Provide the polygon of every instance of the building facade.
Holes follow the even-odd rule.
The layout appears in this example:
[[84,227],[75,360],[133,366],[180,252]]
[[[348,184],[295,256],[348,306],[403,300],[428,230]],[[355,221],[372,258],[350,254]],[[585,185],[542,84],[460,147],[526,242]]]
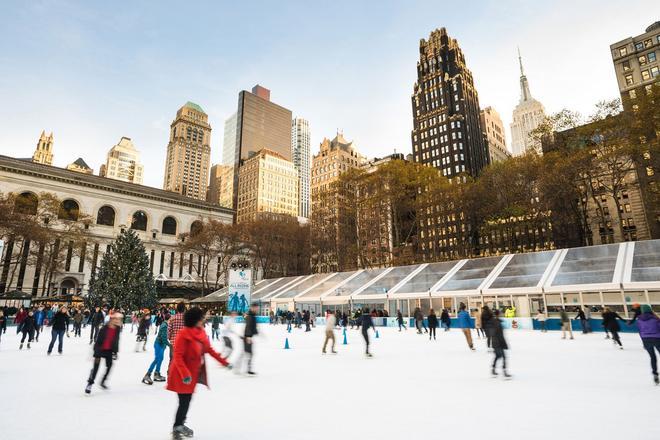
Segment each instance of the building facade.
[[481,110],[480,116],[481,124],[487,143],[490,163],[503,161],[511,157],[511,155],[506,146],[506,140],[504,126],[499,114],[494,108],[489,106]]
[[36,148],[32,158],[32,162],[48,165],[52,165],[53,157],[53,134],[51,131],[50,135],[46,136],[45,131],[42,131]]
[[[66,293],[83,294],[87,292],[88,284],[110,243],[122,229],[129,228],[135,230],[145,246],[152,272],[159,282],[180,282],[187,286],[197,281],[193,266],[195,256],[178,252],[178,234],[191,231],[196,223],[211,219],[231,223],[234,213],[229,209],[163,190],[93,175],[81,174],[68,170],[0,155],[0,189],[4,194],[28,195],[37,201],[43,193],[51,193],[61,200],[63,206],[72,207],[71,211],[77,217],[85,213],[92,220],[87,229],[88,235],[84,247],[76,252],[70,249],[66,254],[66,261],[62,268],[55,273],[50,284],[45,286],[38,263],[27,265],[20,261],[21,268],[14,277],[8,276],[11,268],[7,263],[12,259],[11,253],[20,248],[18,241],[6,243],[0,277],[0,290],[6,291],[19,290],[39,296]],[[210,274],[217,274],[215,262]],[[28,248],[35,248],[37,243],[28,243]]]
[[[630,37],[615,43],[610,46],[614,68],[623,105],[626,111],[634,110],[640,100],[654,95],[656,102],[660,93],[660,54],[660,20],[645,29],[644,33],[634,37]],[[650,130],[646,137],[644,146],[641,150],[641,154],[633,158],[642,198],[642,204],[651,237],[660,239],[660,184],[659,180],[660,172],[660,140],[657,134]]]
[[524,72],[521,57],[519,52],[520,80],[520,97],[518,105],[514,109],[512,117],[513,121],[510,126],[512,139],[511,145],[512,155],[517,156],[522,155],[529,151],[535,151],[541,154],[541,144],[539,140],[532,138],[531,133],[545,120],[545,111],[543,105],[538,101],[532,97],[527,78]]
[[298,214],[298,173],[292,162],[274,151],[263,149],[244,161],[239,170],[237,223],[249,222],[270,214],[287,215],[295,218]]
[[171,125],[170,137],[167,150],[163,189],[201,200],[205,199],[209,179],[210,157],[210,147],[211,127],[208,123],[208,116],[200,106],[191,102],[187,103],[177,111],[176,117]]
[[220,164],[216,164],[211,167],[209,187],[207,193],[207,201],[230,209],[232,202],[233,170],[233,166]]
[[[225,149],[223,153],[223,160],[226,166],[228,161],[233,157],[234,175],[234,184],[233,207],[237,209],[238,197],[238,179],[240,163],[264,148],[278,154],[287,160],[291,160],[291,111],[270,101],[270,91],[262,86],[256,85],[251,92],[243,90],[239,94],[235,126],[236,133],[232,140],[231,132],[233,115],[226,124],[225,133],[229,132],[229,143],[225,135]],[[234,146],[233,155],[230,149]]]
[[305,218],[309,218],[311,205],[310,190],[311,170],[310,149],[311,151],[309,122],[307,120],[299,117],[292,119],[291,130],[291,152],[293,164],[298,172],[299,178],[299,216]]
[[138,184],[143,184],[144,168],[140,161],[140,155],[129,137],[122,137],[118,143],[110,149],[107,155],[106,163],[101,166],[99,173],[100,176]]

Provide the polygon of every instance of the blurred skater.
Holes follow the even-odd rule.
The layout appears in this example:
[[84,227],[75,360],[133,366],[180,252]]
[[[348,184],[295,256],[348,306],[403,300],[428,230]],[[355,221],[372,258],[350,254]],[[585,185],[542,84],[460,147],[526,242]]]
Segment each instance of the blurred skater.
[[482,309],[481,316],[481,322],[482,326],[485,331],[485,333],[487,340],[487,347],[491,349],[491,328],[492,320],[494,316],[490,309],[487,305],[484,305]]
[[565,309],[566,308],[562,308],[560,313],[560,317],[562,333],[562,339],[566,339],[566,332],[568,332],[571,340],[574,339],[572,331],[572,328],[569,316]]
[[543,332],[547,332],[546,323],[546,317],[542,310],[538,308],[538,314],[537,312],[536,318],[539,324],[540,331]]
[[23,321],[21,330],[22,334],[22,338],[20,343],[19,350],[23,348],[24,342],[27,336],[29,336],[27,344],[27,348],[29,349],[32,347],[29,345],[33,342],[35,331],[36,323],[34,313],[31,309],[26,316]]
[[237,312],[232,311],[229,317],[225,320],[223,328],[223,332],[222,337],[224,345],[222,355],[224,357],[228,359],[233,350],[233,344],[232,340],[231,335],[235,335],[233,328],[236,320]]
[[655,352],[657,350],[660,354],[660,320],[653,312],[651,306],[645,304],[640,307],[640,313],[637,319],[639,332],[644,348],[649,353],[653,378],[655,385],[660,385],[660,379],[658,374],[657,359]]
[[333,311],[328,311],[328,315],[326,319],[325,336],[324,345],[323,343],[322,353],[325,354],[326,352],[326,348],[328,341],[332,341],[331,349],[331,353],[336,354],[335,347],[335,342],[336,342],[335,338],[334,329],[336,325],[336,317]]
[[211,339],[213,340],[217,339],[218,341],[220,338],[220,331],[219,329],[222,319],[221,315],[219,313],[213,312],[212,323],[211,322],[212,334]]
[[369,350],[370,342],[368,332],[369,328],[373,328],[375,332],[375,327],[372,319],[367,309],[365,309],[361,316],[361,322],[362,330],[361,328],[363,339],[364,337],[366,347],[365,352],[366,357],[373,357]]
[[448,310],[445,308],[443,308],[440,319],[442,327],[443,327],[445,332],[450,330],[451,322],[450,316]]
[[106,370],[101,382],[101,388],[107,390],[107,380],[114,360],[116,360],[119,346],[120,328],[123,321],[123,314],[116,312],[111,317],[110,321],[100,329],[99,333],[94,345],[94,363],[88,379],[88,383],[85,389],[85,394],[90,394],[93,385],[100,366],[101,359],[105,359]]
[[482,324],[481,312],[477,307],[474,311],[475,327],[478,338],[481,339],[482,335],[484,338],[486,337]]
[[436,329],[438,326],[438,318],[434,311],[434,309],[430,309],[428,317],[427,316],[429,331],[429,340],[434,339],[432,340],[436,340]]
[[97,306],[94,312],[90,314],[88,321],[90,325],[90,339],[89,343],[91,344],[97,340],[98,334],[100,328],[104,321],[104,315],[100,307]]
[[407,328],[404,322],[403,316],[400,310],[397,310],[397,317],[396,319],[398,324],[399,332],[400,332],[402,328],[405,330],[407,330]]
[[140,343],[142,343],[142,351],[146,351],[146,346],[147,344],[149,327],[151,326],[151,317],[149,313],[145,311],[142,316],[140,320],[137,332],[135,351],[139,353]]
[[[154,382],[163,382],[167,379],[161,375],[161,367],[164,357],[164,353],[166,348],[171,346],[170,342],[167,337],[167,322],[170,318],[170,313],[164,312],[163,319],[158,329],[158,332],[154,344],[154,359],[150,365],[147,372],[141,382],[150,385]],[[155,371],[153,381],[150,374]]]
[[619,348],[623,349],[622,343],[619,336],[620,326],[617,320],[625,321],[622,317],[608,307],[605,307],[604,311],[602,315],[602,325],[611,333],[614,345],[618,344]]
[[243,340],[243,351],[236,362],[237,368],[236,373],[242,373],[244,360],[246,358],[247,372],[248,375],[257,375],[252,369],[253,353],[253,339],[258,333],[256,318],[256,314],[258,310],[258,304],[253,303],[245,317],[245,326]]
[[197,307],[193,307],[185,312],[183,321],[184,327],[179,330],[173,347],[174,353],[167,380],[167,389],[178,394],[178,406],[173,426],[172,435],[173,440],[180,440],[186,437],[193,437],[193,429],[188,428],[185,424],[192,396],[198,383],[208,385],[204,355],[209,354],[224,366],[229,367],[228,361],[213,350],[204,328],[205,316],[203,311]]
[[503,376],[507,379],[511,377],[507,371],[505,350],[508,350],[508,345],[504,337],[502,324],[499,318],[500,312],[497,308],[494,312],[494,316],[491,325],[491,341],[495,356],[493,361],[491,373],[494,378],[498,375],[496,369],[498,360],[502,358],[502,366]]
[[466,339],[467,344],[471,350],[475,350],[472,339],[471,332],[472,323],[470,315],[467,311],[465,304],[461,303],[459,307],[458,320],[458,324],[461,328],[464,335]]

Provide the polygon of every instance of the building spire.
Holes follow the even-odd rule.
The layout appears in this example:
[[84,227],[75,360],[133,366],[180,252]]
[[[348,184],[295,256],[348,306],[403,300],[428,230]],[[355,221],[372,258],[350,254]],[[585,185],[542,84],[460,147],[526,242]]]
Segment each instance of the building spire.
[[531,93],[529,89],[529,85],[526,77],[524,73],[523,65],[519,47],[518,48],[518,55],[520,70],[520,82],[521,92],[520,103],[528,101],[532,99]]

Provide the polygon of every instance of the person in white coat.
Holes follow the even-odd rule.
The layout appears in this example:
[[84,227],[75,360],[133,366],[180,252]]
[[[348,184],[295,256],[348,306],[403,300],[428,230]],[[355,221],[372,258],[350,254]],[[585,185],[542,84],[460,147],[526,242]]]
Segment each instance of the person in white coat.
[[334,329],[336,325],[336,318],[334,312],[330,311],[326,319],[325,334],[325,338],[322,350],[322,353],[325,354],[326,352],[326,347],[329,340],[332,340],[331,353],[336,354],[335,347],[335,342],[336,342],[335,338]]

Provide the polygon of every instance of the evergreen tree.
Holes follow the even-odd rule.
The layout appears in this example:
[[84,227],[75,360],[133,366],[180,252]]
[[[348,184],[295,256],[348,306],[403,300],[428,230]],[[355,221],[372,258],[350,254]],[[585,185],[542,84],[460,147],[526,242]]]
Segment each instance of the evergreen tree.
[[95,276],[90,281],[90,289],[86,301],[88,306],[93,307],[106,304],[114,308],[121,308],[126,311],[155,307],[157,303],[156,286],[154,278],[149,267],[149,261],[143,244],[135,232],[131,230],[125,230],[117,237],[103,257],[99,268]]

